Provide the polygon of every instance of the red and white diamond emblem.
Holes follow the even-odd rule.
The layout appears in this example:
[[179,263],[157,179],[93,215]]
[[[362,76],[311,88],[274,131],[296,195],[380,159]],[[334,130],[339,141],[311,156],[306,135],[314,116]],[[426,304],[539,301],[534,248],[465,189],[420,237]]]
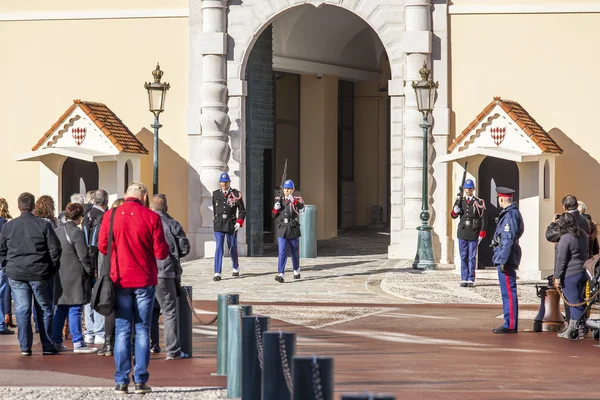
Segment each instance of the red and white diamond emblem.
[[83,128],[71,128],[72,137],[78,145],[81,145],[85,139],[86,135],[86,129],[85,127]]
[[500,146],[504,139],[506,134],[506,127],[501,128],[497,127],[498,128],[491,128],[491,136],[494,142],[497,146]]

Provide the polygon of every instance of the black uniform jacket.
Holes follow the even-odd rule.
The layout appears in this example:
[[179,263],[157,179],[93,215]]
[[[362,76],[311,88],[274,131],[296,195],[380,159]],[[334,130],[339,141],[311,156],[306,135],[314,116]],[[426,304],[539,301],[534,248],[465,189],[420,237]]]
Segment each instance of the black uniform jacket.
[[241,192],[235,189],[229,188],[225,194],[220,188],[212,193],[212,200],[214,215],[214,232],[221,232],[234,233],[236,221],[243,225],[245,218],[246,212]]
[[456,205],[460,210],[457,215],[452,209],[451,216],[453,219],[460,218],[457,230],[457,237],[460,239],[473,241],[474,240],[478,240],[479,236],[485,237],[485,234],[487,226],[487,214],[485,208],[485,201],[474,196],[473,195],[470,201],[465,197],[461,197],[454,202],[453,210]]
[[280,200],[283,209],[277,210],[273,209],[273,218],[274,216],[277,232],[277,237],[291,239],[299,238],[301,234],[298,212],[304,208],[304,203],[300,202],[296,197],[293,205],[288,199]]

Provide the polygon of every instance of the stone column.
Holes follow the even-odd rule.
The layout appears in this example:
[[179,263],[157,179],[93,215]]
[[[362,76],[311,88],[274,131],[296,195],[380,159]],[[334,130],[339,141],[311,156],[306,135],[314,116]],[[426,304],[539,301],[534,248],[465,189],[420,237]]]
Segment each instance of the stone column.
[[[403,200],[396,198],[394,192],[399,193],[399,188],[394,188],[394,160],[392,156],[392,208],[401,207],[403,210],[393,210],[392,221],[392,234],[389,258],[397,258],[414,259],[417,247],[417,234],[416,227],[421,224],[420,218],[422,193],[422,183],[423,129],[419,126],[422,122],[422,115],[417,108],[415,93],[411,86],[412,81],[417,81],[421,79],[419,72],[425,62],[431,67],[430,59],[432,46],[431,17],[431,0],[408,0],[406,4],[405,17],[404,50],[406,54],[406,62],[404,100],[404,134],[402,151],[403,157]],[[392,97],[392,112],[398,100]],[[433,183],[433,179],[429,177],[429,188]]]
[[[190,146],[190,165],[193,159],[200,160],[198,175],[202,188],[201,193],[199,215],[196,210],[189,215],[200,219],[200,224],[189,224],[195,228],[195,241],[194,245],[195,257],[210,257],[214,256],[215,246],[213,231],[213,214],[211,197],[213,191],[219,188],[218,180],[220,173],[228,171],[227,164],[231,153],[228,134],[230,122],[227,112],[227,78],[226,74],[227,34],[227,24],[226,20],[227,8],[227,0],[202,0],[202,30],[201,39],[197,42],[202,56],[202,65],[200,93],[200,135]],[[194,189],[190,187],[190,195]]]
[[[432,130],[433,140],[433,156],[431,160],[432,168],[433,187],[437,189],[433,190],[433,207],[430,211],[432,216],[434,253],[439,259],[439,264],[449,264],[453,263],[452,228],[452,223],[450,222],[449,211],[450,206],[447,189],[452,163],[437,163],[436,157],[447,154],[450,127],[449,90],[449,67],[448,56],[449,52],[448,29],[448,5],[436,3],[432,11],[433,33],[439,40],[434,41],[432,49],[432,72],[434,80],[439,82],[437,97],[433,114],[434,125]],[[451,187],[450,193],[455,194],[457,187]]]

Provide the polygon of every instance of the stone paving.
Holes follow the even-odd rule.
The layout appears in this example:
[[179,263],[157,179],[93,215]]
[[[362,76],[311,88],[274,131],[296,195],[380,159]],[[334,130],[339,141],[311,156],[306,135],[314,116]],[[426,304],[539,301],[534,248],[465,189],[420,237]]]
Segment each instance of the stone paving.
[[[429,385],[427,396],[435,394],[437,381],[424,384],[416,381],[426,378],[417,360],[409,374],[419,378],[412,384],[390,378],[380,379],[379,374],[394,376],[407,372],[406,367],[388,368],[376,361],[378,354],[388,354],[387,342],[393,344],[400,363],[416,351],[412,348],[417,345],[446,343],[455,346],[463,333],[470,337],[476,332],[483,332],[485,340],[495,340],[488,335],[491,328],[499,325],[500,299],[496,270],[477,271],[477,288],[459,288],[459,275],[455,269],[443,265],[436,271],[421,272],[412,269],[410,261],[387,260],[388,234],[371,229],[355,231],[319,244],[319,258],[301,260],[302,279],[293,281],[289,263],[284,285],[276,282],[277,259],[273,247],[267,248],[264,258],[240,258],[242,277],[230,277],[230,260],[224,260],[223,281],[213,282],[213,259],[196,260],[184,263],[183,284],[192,286],[195,307],[206,321],[215,313],[217,294],[238,293],[243,304],[252,304],[254,314],[269,315],[272,320],[272,328],[298,331],[298,354],[329,354],[336,357],[336,378],[340,374],[335,391],[361,391],[368,385],[382,391],[395,391],[407,384],[402,393],[412,392],[410,398],[421,398],[420,385]],[[112,360],[97,360],[104,365],[101,374],[95,365],[82,365],[77,370],[58,359],[41,360],[44,365],[30,364],[15,354],[16,340],[16,336],[1,338],[3,346],[10,353],[3,356],[1,384],[22,387],[0,387],[0,399],[101,399],[124,398],[112,393]],[[216,399],[226,398],[226,392],[217,388],[224,379],[209,376],[215,365],[216,325],[205,326],[194,323],[194,358],[168,365],[153,359],[151,367],[154,372],[155,391],[143,399],[173,399],[177,398]],[[520,329],[529,330],[539,302],[535,294],[535,285],[545,282],[519,280]],[[27,386],[22,374],[32,367],[38,369],[37,387]],[[451,351],[443,356],[439,354],[429,361],[453,358]],[[490,398],[492,392],[480,391],[475,398]],[[354,358],[358,349],[363,352],[359,364]],[[465,398],[465,392],[452,386],[454,392]],[[454,376],[447,375],[448,382],[458,382]],[[371,363],[367,371],[361,366],[363,362]],[[444,334],[453,335],[454,341],[448,341]],[[78,373],[82,380],[72,380]],[[127,398],[143,398],[132,394]],[[172,384],[183,386],[165,388]]]
[[[496,269],[477,270],[476,288],[459,288],[460,275],[453,267],[441,265],[436,271],[419,271],[412,269],[410,260],[387,260],[387,247],[390,239],[387,233],[372,229],[365,229],[343,234],[334,239],[319,242],[318,258],[301,260],[302,280],[292,280],[291,261],[287,265],[286,281],[283,285],[274,280],[277,270],[276,251],[268,248],[264,257],[240,257],[241,277],[231,278],[231,260],[225,257],[223,265],[223,280],[216,282],[212,281],[214,259],[210,258],[184,263],[183,283],[194,287],[194,299],[216,300],[219,293],[238,293],[242,302],[289,302],[402,303],[414,303],[497,304],[502,303]],[[518,294],[520,304],[539,304],[535,286],[546,282],[518,279]]]

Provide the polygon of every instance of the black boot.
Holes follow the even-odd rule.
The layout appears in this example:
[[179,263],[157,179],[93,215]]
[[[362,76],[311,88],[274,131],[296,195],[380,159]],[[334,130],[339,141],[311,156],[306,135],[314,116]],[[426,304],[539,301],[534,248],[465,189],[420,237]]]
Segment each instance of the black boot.
[[103,356],[113,356],[114,342],[114,337],[110,336],[105,336],[105,340],[103,348],[97,352],[98,355]]

